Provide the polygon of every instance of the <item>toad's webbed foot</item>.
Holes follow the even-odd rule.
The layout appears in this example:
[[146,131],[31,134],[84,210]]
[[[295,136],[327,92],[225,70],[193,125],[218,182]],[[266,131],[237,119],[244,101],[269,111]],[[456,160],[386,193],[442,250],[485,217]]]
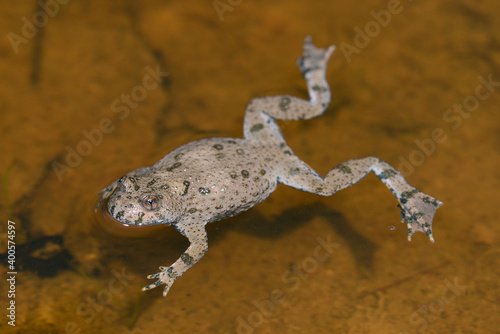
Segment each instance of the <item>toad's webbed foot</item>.
[[401,194],[399,199],[401,211],[401,221],[407,224],[408,232],[408,240],[411,241],[412,234],[418,231],[423,232],[428,236],[431,242],[435,242],[432,233],[432,224],[433,218],[437,210],[443,203],[438,200],[415,189],[410,191],[406,191]]
[[162,284],[166,285],[163,292],[163,296],[166,296],[170,288],[175,281],[180,275],[174,270],[173,266],[167,268],[165,267],[159,267],[161,272],[147,276],[148,279],[153,279],[158,278],[157,281],[141,289],[142,291],[146,291],[154,288]]

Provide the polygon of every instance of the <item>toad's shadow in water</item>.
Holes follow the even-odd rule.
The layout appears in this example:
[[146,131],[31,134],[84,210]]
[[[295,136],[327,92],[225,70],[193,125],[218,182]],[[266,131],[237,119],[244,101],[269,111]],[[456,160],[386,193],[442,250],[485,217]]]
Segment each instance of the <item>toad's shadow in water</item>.
[[[230,224],[231,229],[242,233],[249,234],[264,238],[276,239],[306,224],[314,218],[319,216],[324,218],[349,248],[353,256],[360,274],[363,276],[373,272],[373,257],[378,246],[354,229],[343,215],[320,202],[315,203],[300,205],[282,211],[279,215],[271,216],[262,215],[258,210],[251,210],[229,219],[235,224]],[[229,229],[221,226],[224,224],[208,224],[209,240],[217,239]],[[324,235],[328,235],[327,230]]]

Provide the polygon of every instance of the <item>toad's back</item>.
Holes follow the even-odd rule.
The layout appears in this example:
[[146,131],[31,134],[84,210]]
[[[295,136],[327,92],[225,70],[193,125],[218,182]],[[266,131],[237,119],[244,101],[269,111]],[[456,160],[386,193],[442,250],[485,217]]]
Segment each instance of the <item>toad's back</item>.
[[279,168],[278,157],[281,153],[278,147],[258,141],[224,138],[209,138],[186,144],[171,152],[153,166],[155,178],[161,177],[181,199],[186,215],[208,222],[231,216],[248,209],[267,198],[276,188]]

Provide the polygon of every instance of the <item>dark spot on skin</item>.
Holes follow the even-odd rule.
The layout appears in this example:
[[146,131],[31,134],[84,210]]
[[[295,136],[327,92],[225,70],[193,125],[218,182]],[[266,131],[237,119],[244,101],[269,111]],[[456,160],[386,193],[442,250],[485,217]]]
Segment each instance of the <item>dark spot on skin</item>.
[[169,186],[167,185],[162,185],[160,188],[164,190],[170,189],[169,188]]
[[184,157],[184,153],[180,153],[174,156],[174,158],[175,160],[179,160],[183,155]]
[[253,181],[254,179],[254,182],[256,182],[260,181],[260,178],[258,177],[254,177]]
[[118,219],[124,216],[124,211],[121,211],[117,213],[115,218]]
[[217,153],[215,156],[217,160],[220,160],[224,158],[225,156],[225,154],[223,153]]
[[200,187],[199,190],[200,194],[205,195],[209,194],[210,192],[210,190],[206,188]]
[[396,175],[396,172],[393,170],[388,169],[386,170],[385,170],[381,173],[378,175],[380,179],[387,179]]
[[323,192],[323,188],[321,187],[319,187],[315,189],[316,194],[317,193],[319,193]]
[[236,152],[238,155],[244,155],[245,154],[243,150],[241,149],[237,149]]
[[148,181],[147,187],[149,187],[154,184],[156,183],[156,179],[152,179],[149,183]]
[[144,217],[144,213],[142,212],[141,211],[138,215],[138,219],[135,220],[136,225],[137,224],[141,224],[143,220],[142,218]]
[[265,127],[264,126],[262,123],[258,123],[254,125],[250,128],[250,132],[256,132],[261,130]]
[[241,173],[243,177],[244,178],[248,178],[249,176],[249,172],[246,170],[242,170]]
[[436,207],[438,206],[438,201],[435,199],[430,199],[432,198],[425,196],[422,200],[424,203],[431,204]]
[[312,91],[313,90],[320,93],[328,91],[327,90],[326,88],[322,86],[315,85],[312,87]]
[[187,211],[190,213],[194,213],[198,210],[195,208],[191,208]]
[[160,224],[164,222],[165,218],[166,217],[162,214],[158,212],[155,212],[155,216],[157,217],[158,221]]
[[284,143],[280,143],[280,146],[278,147],[283,148],[287,145]]
[[216,144],[212,146],[217,150],[222,150],[223,148],[223,146],[219,144]]
[[291,157],[292,153],[288,150],[286,150],[282,152],[285,153],[283,154],[290,155]]
[[236,141],[232,140],[228,140],[227,143],[232,144],[236,144]]
[[224,208],[223,207],[222,205],[217,205],[219,206],[215,206],[215,209],[219,210],[220,209]]
[[263,168],[261,171],[260,169],[260,174],[263,175],[267,174],[266,173],[266,172]]
[[298,168],[290,168],[289,173],[291,175],[298,175],[300,173],[300,169]]
[[137,191],[140,189],[140,186],[136,184],[134,184],[134,188],[136,192]]
[[168,276],[173,279],[177,279],[178,278],[178,274],[175,272],[174,272],[172,267],[169,267],[167,270]]
[[193,261],[193,257],[191,257],[188,253],[184,253],[181,255],[181,259],[184,263],[188,265],[192,265]]
[[229,172],[229,174],[232,179],[236,179],[238,177],[237,173],[233,172]]
[[172,166],[166,168],[167,171],[171,171],[175,169],[176,168],[180,167],[183,164],[179,162],[174,163]]
[[182,194],[181,195],[181,196],[185,196],[187,194],[190,184],[190,182],[185,180],[184,182],[183,180],[183,183],[185,187],[185,189],[184,189]]
[[408,199],[412,198],[415,194],[419,192],[419,191],[415,189],[411,191],[406,191],[401,194],[400,202],[401,204],[405,204],[406,203]]
[[336,167],[335,168],[346,174],[348,174],[352,173],[352,171],[349,166],[343,165],[342,164]]
[[287,97],[283,97],[280,102],[279,104],[279,108],[283,111],[285,111],[289,109],[291,100]]

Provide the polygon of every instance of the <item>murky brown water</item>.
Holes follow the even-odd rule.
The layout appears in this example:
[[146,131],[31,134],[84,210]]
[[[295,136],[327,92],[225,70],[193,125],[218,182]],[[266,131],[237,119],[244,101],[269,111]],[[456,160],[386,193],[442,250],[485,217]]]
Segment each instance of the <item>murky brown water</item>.
[[[500,62],[499,1],[407,1],[319,2],[314,6],[304,1],[217,1],[219,14],[211,1],[192,3],[177,1],[103,1],[96,3],[73,0],[56,8],[50,0],[46,12],[33,1],[4,3],[0,20],[1,114],[1,252],[7,249],[8,220],[15,222],[17,251],[15,297],[8,295],[8,259],[2,259],[1,333],[381,333],[498,333],[500,304],[499,143]],[[325,116],[309,121],[280,123],[290,146],[305,161],[323,175],[340,162],[374,154],[399,168],[413,185],[444,202],[434,220],[435,245],[419,233],[408,243],[393,196],[374,176],[328,199],[281,186],[267,201],[247,213],[209,227],[210,249],[204,258],[176,282],[165,299],[160,289],[139,292],[159,265],[170,265],[187,246],[187,242],[170,227],[131,233],[100,225],[93,211],[99,190],[129,170],[154,163],[169,151],[192,140],[213,136],[241,137],[245,104],[254,97],[286,93],[306,97],[305,85],[295,64],[305,36],[311,34],[317,46],[340,46],[329,63],[328,77],[334,99]],[[328,240],[336,244],[326,258],[315,259],[316,249]],[[15,327],[8,324],[8,304],[15,300]],[[169,74],[154,81],[156,69]],[[34,19],[41,28],[28,27]]]

